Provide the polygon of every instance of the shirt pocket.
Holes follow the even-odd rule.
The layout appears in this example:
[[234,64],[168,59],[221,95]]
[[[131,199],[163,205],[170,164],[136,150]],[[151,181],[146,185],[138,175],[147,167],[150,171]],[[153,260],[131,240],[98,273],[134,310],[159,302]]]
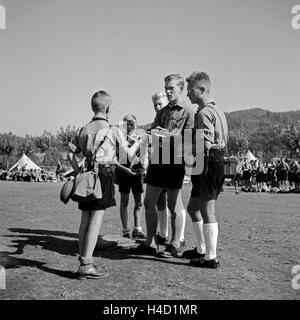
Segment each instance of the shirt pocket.
[[179,116],[173,115],[171,119],[170,120],[170,129],[171,131],[175,129],[178,129],[182,130],[186,121],[187,117],[185,116],[177,117]]

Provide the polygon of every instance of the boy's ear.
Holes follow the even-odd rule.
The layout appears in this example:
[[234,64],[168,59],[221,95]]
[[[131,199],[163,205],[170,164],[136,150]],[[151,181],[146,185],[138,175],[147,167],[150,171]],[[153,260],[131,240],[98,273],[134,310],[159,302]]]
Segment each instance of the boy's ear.
[[110,106],[107,106],[106,110],[106,114],[109,114],[110,110]]

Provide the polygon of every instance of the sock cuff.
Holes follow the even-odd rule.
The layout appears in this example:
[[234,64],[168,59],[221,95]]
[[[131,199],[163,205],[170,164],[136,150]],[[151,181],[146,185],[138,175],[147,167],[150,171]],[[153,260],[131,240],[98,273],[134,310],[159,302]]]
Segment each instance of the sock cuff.
[[133,230],[138,231],[142,231],[142,227],[133,227]]
[[218,222],[214,222],[212,223],[203,223],[203,227],[206,226],[208,227],[213,226],[211,227],[216,226],[218,225]]
[[199,221],[194,222],[193,220],[192,224],[194,224],[197,225],[195,224],[199,225],[203,225],[203,220],[199,220],[201,221]]
[[122,230],[123,234],[129,233],[131,231],[128,229],[124,229]]

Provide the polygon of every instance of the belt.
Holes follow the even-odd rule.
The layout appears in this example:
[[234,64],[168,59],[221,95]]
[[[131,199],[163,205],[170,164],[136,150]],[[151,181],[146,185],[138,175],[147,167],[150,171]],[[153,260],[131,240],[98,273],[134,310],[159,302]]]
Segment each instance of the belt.
[[222,148],[217,145],[211,145],[211,150],[224,151],[225,148]]

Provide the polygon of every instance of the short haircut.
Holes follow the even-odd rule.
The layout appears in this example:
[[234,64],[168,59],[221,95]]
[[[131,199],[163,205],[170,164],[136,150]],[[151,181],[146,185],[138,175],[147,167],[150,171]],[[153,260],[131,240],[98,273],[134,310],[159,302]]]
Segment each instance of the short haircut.
[[184,79],[181,75],[177,74],[171,74],[167,76],[164,79],[165,83],[166,83],[173,80],[177,80],[179,84],[179,85],[183,91],[184,85]]
[[135,120],[133,121],[137,122],[136,116],[132,114],[130,114],[126,115],[123,119],[123,121],[128,121]]
[[187,83],[199,82],[198,81],[202,80],[206,81],[209,85],[210,87],[211,83],[210,78],[208,74],[204,72],[195,71],[186,79]]
[[162,92],[158,92],[153,95],[152,96],[152,100],[153,102],[158,100],[159,99],[166,99],[167,101],[167,96],[165,92],[163,90]]
[[[108,106],[110,106],[112,103],[112,98],[110,94],[105,91],[99,91],[93,94],[91,101],[92,110],[95,112],[105,112]],[[96,100],[97,98],[97,102]]]

